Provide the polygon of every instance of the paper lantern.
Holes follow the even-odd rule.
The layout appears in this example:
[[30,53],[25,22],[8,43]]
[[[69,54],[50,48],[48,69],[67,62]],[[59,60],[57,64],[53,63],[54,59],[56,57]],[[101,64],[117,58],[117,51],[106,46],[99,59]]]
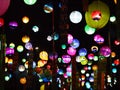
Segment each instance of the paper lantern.
[[111,50],[108,46],[104,46],[100,48],[100,54],[105,57],[109,57],[111,54]]
[[40,59],[44,60],[48,60],[48,53],[45,51],[41,51],[39,54]]
[[102,28],[106,25],[109,20],[110,15],[110,11],[108,6],[106,4],[99,0],[92,2],[88,7],[88,12],[87,10],[85,14],[85,18],[87,25],[89,25],[91,27],[98,29]]
[[72,56],[74,56],[76,53],[76,49],[72,47],[70,47],[67,49],[67,53]]
[[25,34],[22,38],[22,42],[24,43],[28,43],[30,41],[30,37],[26,35]]
[[22,18],[22,22],[24,23],[28,23],[29,21],[29,17],[25,16]]
[[4,19],[2,18],[0,18],[0,26],[1,28],[4,24]]
[[74,48],[78,48],[80,45],[80,43],[78,39],[73,39],[72,43],[69,45]]
[[85,48],[81,48],[78,52],[80,56],[86,56],[87,54],[87,49]]
[[27,80],[26,81],[26,77],[22,77],[21,79],[20,77],[20,83],[22,84],[26,84]]
[[24,0],[24,3],[28,5],[33,5],[38,1],[36,0]]
[[62,55],[63,62],[65,63],[69,63],[71,61],[71,57],[68,55]]
[[7,10],[8,9],[10,4],[10,0],[0,0],[0,16],[4,15],[4,14]]

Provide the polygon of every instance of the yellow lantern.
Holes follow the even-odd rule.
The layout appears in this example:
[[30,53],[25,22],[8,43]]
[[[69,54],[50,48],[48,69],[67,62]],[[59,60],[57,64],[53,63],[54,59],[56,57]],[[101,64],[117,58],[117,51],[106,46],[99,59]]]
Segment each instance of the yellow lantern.
[[29,22],[29,18],[26,16],[25,15],[22,19],[23,23],[28,23]]
[[21,79],[20,77],[20,83],[22,84],[26,84],[26,80],[27,82],[26,77],[22,77]]
[[116,55],[116,53],[115,52],[111,52],[111,56],[113,59]]
[[97,65],[93,65],[92,68],[93,72],[94,71],[98,70],[98,66]]
[[89,25],[91,27],[98,29],[102,28],[106,25],[109,20],[110,14],[110,12],[109,8],[106,4],[99,0],[95,0],[97,1],[93,1],[88,7],[88,12],[87,10],[85,14],[85,18],[87,25]]
[[29,42],[30,41],[30,37],[26,35],[22,37],[22,42],[25,43]]
[[48,53],[45,51],[41,51],[39,55],[40,59],[44,60],[48,60]]

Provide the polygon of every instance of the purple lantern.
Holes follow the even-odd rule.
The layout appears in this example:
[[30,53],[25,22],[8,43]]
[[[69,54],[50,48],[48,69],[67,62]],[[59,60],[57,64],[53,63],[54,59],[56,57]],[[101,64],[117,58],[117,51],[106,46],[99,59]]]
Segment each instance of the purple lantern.
[[67,39],[68,44],[71,44],[73,41],[73,36],[70,34],[69,33],[67,37],[68,41]]
[[94,37],[94,41],[99,44],[103,44],[104,42],[104,38],[100,35],[95,35]]
[[68,54],[72,56],[74,56],[76,53],[76,49],[72,47],[69,47],[67,51]]
[[105,57],[109,57],[111,54],[111,50],[108,46],[104,46],[100,48],[100,54]]
[[62,55],[63,62],[65,63],[69,63],[71,61],[71,57],[68,55]]
[[14,28],[18,27],[18,23],[15,21],[11,21],[10,23],[9,21],[9,27],[12,29],[16,29]]
[[14,54],[14,49],[12,48],[7,47],[6,50],[6,55],[10,54]]

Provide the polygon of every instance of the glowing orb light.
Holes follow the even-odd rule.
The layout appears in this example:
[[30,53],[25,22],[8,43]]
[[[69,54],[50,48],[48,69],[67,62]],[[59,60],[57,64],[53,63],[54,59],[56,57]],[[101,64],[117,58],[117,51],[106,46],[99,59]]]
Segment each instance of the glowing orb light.
[[76,24],[80,22],[81,22],[82,18],[82,14],[78,11],[72,11],[69,16],[69,18],[71,22]]
[[22,22],[24,23],[28,23],[29,21],[29,17],[25,16],[22,18]]
[[87,54],[87,49],[85,48],[81,48],[78,52],[80,56],[86,56]]
[[67,39],[68,44],[71,44],[73,41],[73,36],[70,34],[69,33],[67,37],[68,41]]
[[33,46],[32,47],[32,43],[28,42],[29,43],[25,43],[25,47],[27,50],[31,50]]
[[44,60],[48,60],[48,53],[45,51],[41,51],[39,54],[40,59]]
[[84,31],[85,29],[85,33],[89,35],[91,35],[95,33],[96,29],[91,27],[87,25],[86,24]]
[[24,3],[28,5],[33,5],[38,1],[36,0],[24,0]]
[[35,26],[32,27],[32,29],[34,32],[38,32],[39,31],[39,27],[35,25]]
[[18,27],[18,23],[15,21],[10,21],[9,23],[9,27],[12,29],[16,29]]
[[109,57],[111,55],[111,51],[110,47],[106,46],[102,46],[100,49],[100,54],[105,57]]
[[116,53],[115,52],[111,52],[111,56],[113,59],[116,55]]
[[95,59],[94,58],[94,54],[93,53],[89,53],[88,55],[88,59],[91,60]]
[[112,73],[117,73],[117,68],[112,68]]
[[80,43],[78,39],[73,39],[72,43],[69,45],[74,48],[78,48],[80,45]]
[[2,18],[0,18],[0,26],[1,28],[4,24],[4,19]]
[[110,22],[115,22],[116,21],[116,17],[115,16],[111,16],[110,18]]
[[22,42],[24,43],[28,43],[30,41],[30,37],[26,35],[25,34],[22,38]]
[[51,13],[53,11],[53,7],[52,3],[48,3],[44,5],[44,9],[43,7],[45,13]]
[[64,63],[69,63],[71,61],[71,57],[68,55],[62,55],[62,59]]
[[97,65],[93,65],[92,68],[93,72],[94,71],[98,70],[98,66]]
[[24,48],[22,45],[18,45],[17,48],[18,53],[19,52],[23,52]]
[[70,47],[67,49],[67,53],[72,56],[74,56],[76,53],[76,49],[72,47]]
[[119,59],[115,59],[117,60],[114,60],[114,63],[117,67],[120,63],[120,60]]
[[47,39],[48,41],[52,41],[53,37],[49,35],[48,34]]
[[88,62],[87,58],[84,58],[86,59],[81,61],[81,65],[86,65]]
[[58,33],[54,33],[53,35],[53,39],[56,40],[60,39],[59,38],[59,34]]
[[19,81],[20,81],[21,84],[26,84],[27,80],[26,77],[21,77]]
[[43,60],[39,60],[37,63],[38,68],[39,67],[43,67],[46,63],[47,62]]
[[10,48],[14,48],[15,46],[15,44],[14,43],[10,43],[9,46]]
[[10,79],[11,78],[7,75],[5,76],[4,77],[5,81],[9,81]]
[[6,47],[6,55],[10,54],[14,54],[14,48],[12,48]]
[[61,44],[61,48],[64,49],[66,49],[67,45],[66,47],[66,44]]
[[19,65],[18,70],[21,72],[25,71],[25,66],[23,65]]
[[98,44],[103,44],[104,42],[104,38],[100,35],[98,34],[94,36],[94,41]]

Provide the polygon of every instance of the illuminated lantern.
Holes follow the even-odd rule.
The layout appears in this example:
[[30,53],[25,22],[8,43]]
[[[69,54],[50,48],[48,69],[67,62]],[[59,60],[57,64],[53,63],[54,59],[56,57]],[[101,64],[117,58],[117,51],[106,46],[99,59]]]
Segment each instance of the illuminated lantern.
[[57,52],[53,52],[49,54],[49,58],[50,60],[54,60],[57,59],[58,55]]
[[45,51],[41,51],[39,54],[40,59],[44,60],[48,60],[48,53]]
[[52,3],[48,3],[44,5],[44,9],[43,7],[45,13],[51,13],[53,11],[53,7]]
[[32,50],[32,48],[33,48],[31,43],[29,42],[27,43],[25,43],[25,48],[28,50]]
[[71,44],[73,41],[73,36],[70,34],[68,34],[67,39],[68,44]]
[[98,70],[98,66],[97,65],[93,65],[92,68],[93,72],[94,71]]
[[32,27],[32,29],[34,32],[38,32],[39,31],[39,27],[35,25],[35,26]]
[[14,48],[15,46],[15,44],[14,43],[10,43],[9,46],[10,48]]
[[54,33],[53,35],[53,39],[56,40],[60,39],[59,38],[59,34],[58,33]]
[[4,19],[2,18],[0,18],[0,26],[1,28],[4,24]]
[[8,64],[13,64],[13,59],[8,59]]
[[85,33],[89,35],[91,35],[95,33],[96,29],[91,27],[87,25],[86,24],[84,31],[85,29]]
[[6,55],[10,54],[14,54],[14,49],[12,48],[6,47]]
[[82,18],[82,14],[78,11],[72,11],[69,16],[71,22],[76,24],[80,22],[81,22]]
[[93,1],[88,7],[88,12],[87,10],[85,14],[85,18],[87,25],[89,25],[91,27],[98,29],[102,28],[106,25],[108,21],[110,16],[110,12],[109,8],[106,4],[99,0],[95,1]]
[[9,27],[12,29],[16,29],[18,27],[18,23],[15,21],[10,21],[9,23]]
[[112,73],[117,73],[117,68],[112,68]]
[[96,46],[92,46],[91,49],[91,51],[95,53],[96,52],[98,51],[98,47]]
[[100,35],[98,34],[94,36],[94,41],[98,44],[103,44],[104,42],[104,38]]
[[78,52],[80,56],[86,56],[87,54],[87,49],[85,48],[81,48]]
[[100,54],[105,57],[109,57],[111,55],[111,51],[110,47],[106,46],[104,46],[100,48]]
[[25,15],[22,19],[23,24],[24,23],[28,23],[29,22],[29,18],[26,16]]
[[43,67],[46,63],[46,61],[44,60],[39,60],[37,63],[38,68],[39,67]]
[[69,45],[74,48],[78,48],[80,45],[80,43],[78,39],[73,39],[72,43]]
[[86,65],[88,62],[87,58],[86,57],[84,61],[83,59],[81,62],[82,65]]
[[64,73],[65,72],[61,69],[58,69],[57,71],[59,75],[63,75]]
[[22,45],[18,45],[17,48],[18,53],[19,52],[23,52],[24,49]]
[[27,80],[26,81],[26,77],[22,77],[21,79],[20,77],[20,83],[22,84],[26,84]]
[[30,41],[30,37],[26,35],[22,37],[22,42],[24,43],[28,43]]
[[62,55],[62,59],[64,63],[69,63],[71,61],[71,57],[68,55]]
[[74,56],[76,53],[76,49],[72,47],[70,47],[67,49],[67,53],[72,56]]
[[0,0],[0,16],[4,15],[4,14],[7,10],[8,9],[10,4],[10,0]]
[[111,52],[111,56],[113,59],[116,55],[116,53],[115,52]]
[[114,64],[117,65],[119,65],[120,63],[119,59],[115,59],[117,60],[114,60]]
[[19,65],[18,70],[21,72],[25,71],[25,66],[23,65]]
[[94,59],[94,55],[95,54],[92,53],[88,54],[88,58],[89,60],[93,60]]
[[36,0],[24,0],[24,3],[28,5],[33,5],[38,1]]

